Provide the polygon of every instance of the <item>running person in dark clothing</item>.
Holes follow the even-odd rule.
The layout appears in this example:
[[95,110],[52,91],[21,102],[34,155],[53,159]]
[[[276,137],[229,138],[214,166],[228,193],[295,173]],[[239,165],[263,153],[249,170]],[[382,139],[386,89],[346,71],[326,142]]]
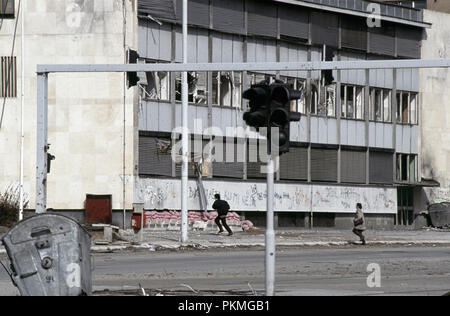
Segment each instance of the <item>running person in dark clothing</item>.
[[227,231],[229,236],[233,235],[233,233],[230,228],[227,224],[226,221],[226,217],[228,212],[230,208],[229,204],[225,201],[220,199],[220,194],[215,194],[214,197],[215,197],[215,201],[212,206],[212,208],[218,212],[218,216],[216,217],[215,222],[219,229],[218,235],[219,234],[224,233],[223,228],[224,226]]

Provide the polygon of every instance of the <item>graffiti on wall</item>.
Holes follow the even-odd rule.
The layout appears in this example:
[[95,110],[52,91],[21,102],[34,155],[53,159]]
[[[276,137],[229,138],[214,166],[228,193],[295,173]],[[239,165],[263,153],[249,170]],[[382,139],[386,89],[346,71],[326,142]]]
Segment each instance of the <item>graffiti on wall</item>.
[[429,204],[445,202],[449,202],[450,200],[450,188],[425,188],[425,190]]
[[[397,210],[397,196],[395,188],[377,188],[333,186],[301,184],[290,184],[276,183],[274,193],[275,211],[318,212],[328,212],[345,213],[354,212],[356,203],[361,202],[366,213],[396,214]],[[267,192],[265,183],[213,181],[204,181],[204,187],[210,210],[214,199],[214,194],[219,193],[223,199],[227,200],[234,211],[264,211],[266,207]],[[134,199],[136,203],[144,203],[146,209],[155,209],[159,210],[172,209],[180,209],[181,201],[181,180],[169,179],[157,179],[137,178],[135,184],[135,195]],[[189,210],[200,210],[199,193],[196,181],[189,181],[187,192]]]

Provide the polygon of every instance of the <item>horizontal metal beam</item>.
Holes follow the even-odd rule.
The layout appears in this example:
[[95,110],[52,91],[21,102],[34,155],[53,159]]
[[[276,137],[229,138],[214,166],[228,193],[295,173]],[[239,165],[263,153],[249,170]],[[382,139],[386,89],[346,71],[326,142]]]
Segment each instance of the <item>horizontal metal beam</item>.
[[388,60],[358,61],[307,62],[286,62],[254,63],[195,63],[187,64],[165,63],[141,64],[93,64],[37,65],[37,73],[55,73],[100,72],[136,72],[171,71],[177,72],[192,71],[306,71],[329,70],[346,70],[369,69],[389,69],[434,68],[446,68],[450,67],[450,59],[411,59],[407,60]]

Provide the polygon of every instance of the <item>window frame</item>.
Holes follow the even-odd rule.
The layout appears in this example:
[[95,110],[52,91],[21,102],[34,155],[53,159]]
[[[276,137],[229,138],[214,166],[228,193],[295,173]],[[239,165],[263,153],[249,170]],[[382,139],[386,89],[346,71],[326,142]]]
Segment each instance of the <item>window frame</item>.
[[[373,122],[382,123],[392,123],[391,113],[392,109],[392,90],[383,88],[375,87],[370,87],[369,98],[369,121]],[[377,118],[376,111],[375,102],[377,93],[379,93],[379,107],[380,111],[379,118]],[[387,111],[386,110],[386,100],[388,104],[387,107]],[[386,118],[386,111],[389,116]],[[387,98],[385,97],[387,94]]]
[[[404,125],[419,125],[419,93],[415,92],[399,90],[396,97],[397,102],[396,115],[396,123]],[[415,100],[414,105],[414,109],[413,111],[412,102],[413,98]],[[404,104],[408,107],[405,110]],[[405,112],[407,116],[405,121]]]
[[[229,108],[242,109],[242,104],[243,100],[242,95],[244,82],[243,81],[244,76],[243,75],[243,71],[215,71],[211,72],[212,88],[212,105],[222,107]],[[222,103],[218,101],[221,96],[221,87],[222,83],[221,79],[222,77],[221,73],[230,73],[232,78],[229,82],[230,91],[229,92],[229,100],[230,104],[228,105]],[[236,94],[236,83],[235,85],[236,74],[240,75],[239,76],[239,85],[237,89],[240,93]],[[239,95],[237,102],[235,102],[235,97]]]
[[[341,100],[341,109],[340,114],[342,119],[356,120],[363,121],[365,120],[365,111],[364,107],[365,101],[364,102],[365,96],[365,88],[364,86],[349,84],[342,83],[341,86],[340,96]],[[350,101],[348,97],[349,93],[349,88],[351,88],[353,92],[352,95],[352,102],[351,100],[353,111],[351,116],[349,116],[349,101]],[[344,90],[344,99],[342,99],[342,90]],[[360,97],[361,104],[359,104],[358,98]],[[360,108],[360,111],[357,109]],[[345,112],[343,111],[345,108]]]
[[[418,154],[414,154],[396,153],[396,183],[416,183],[418,179]],[[406,170],[403,168],[406,167]]]
[[18,98],[18,83],[17,62],[17,56],[0,56],[0,98]]

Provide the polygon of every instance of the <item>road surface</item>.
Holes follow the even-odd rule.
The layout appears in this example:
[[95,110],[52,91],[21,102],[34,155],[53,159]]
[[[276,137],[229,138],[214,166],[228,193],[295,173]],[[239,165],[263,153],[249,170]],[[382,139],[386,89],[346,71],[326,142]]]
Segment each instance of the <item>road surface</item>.
[[[276,295],[442,295],[450,291],[450,247],[392,248],[361,248],[286,249],[277,251],[276,264]],[[93,273],[93,285],[95,293],[100,295],[106,289],[111,293],[136,293],[140,283],[151,295],[158,293],[169,294],[204,295],[238,293],[250,295],[255,292],[260,295],[264,295],[264,250],[242,250],[166,252],[153,252],[149,251],[103,254],[94,254],[95,262],[95,269]],[[17,294],[4,271],[0,271],[0,295],[13,295]]]

